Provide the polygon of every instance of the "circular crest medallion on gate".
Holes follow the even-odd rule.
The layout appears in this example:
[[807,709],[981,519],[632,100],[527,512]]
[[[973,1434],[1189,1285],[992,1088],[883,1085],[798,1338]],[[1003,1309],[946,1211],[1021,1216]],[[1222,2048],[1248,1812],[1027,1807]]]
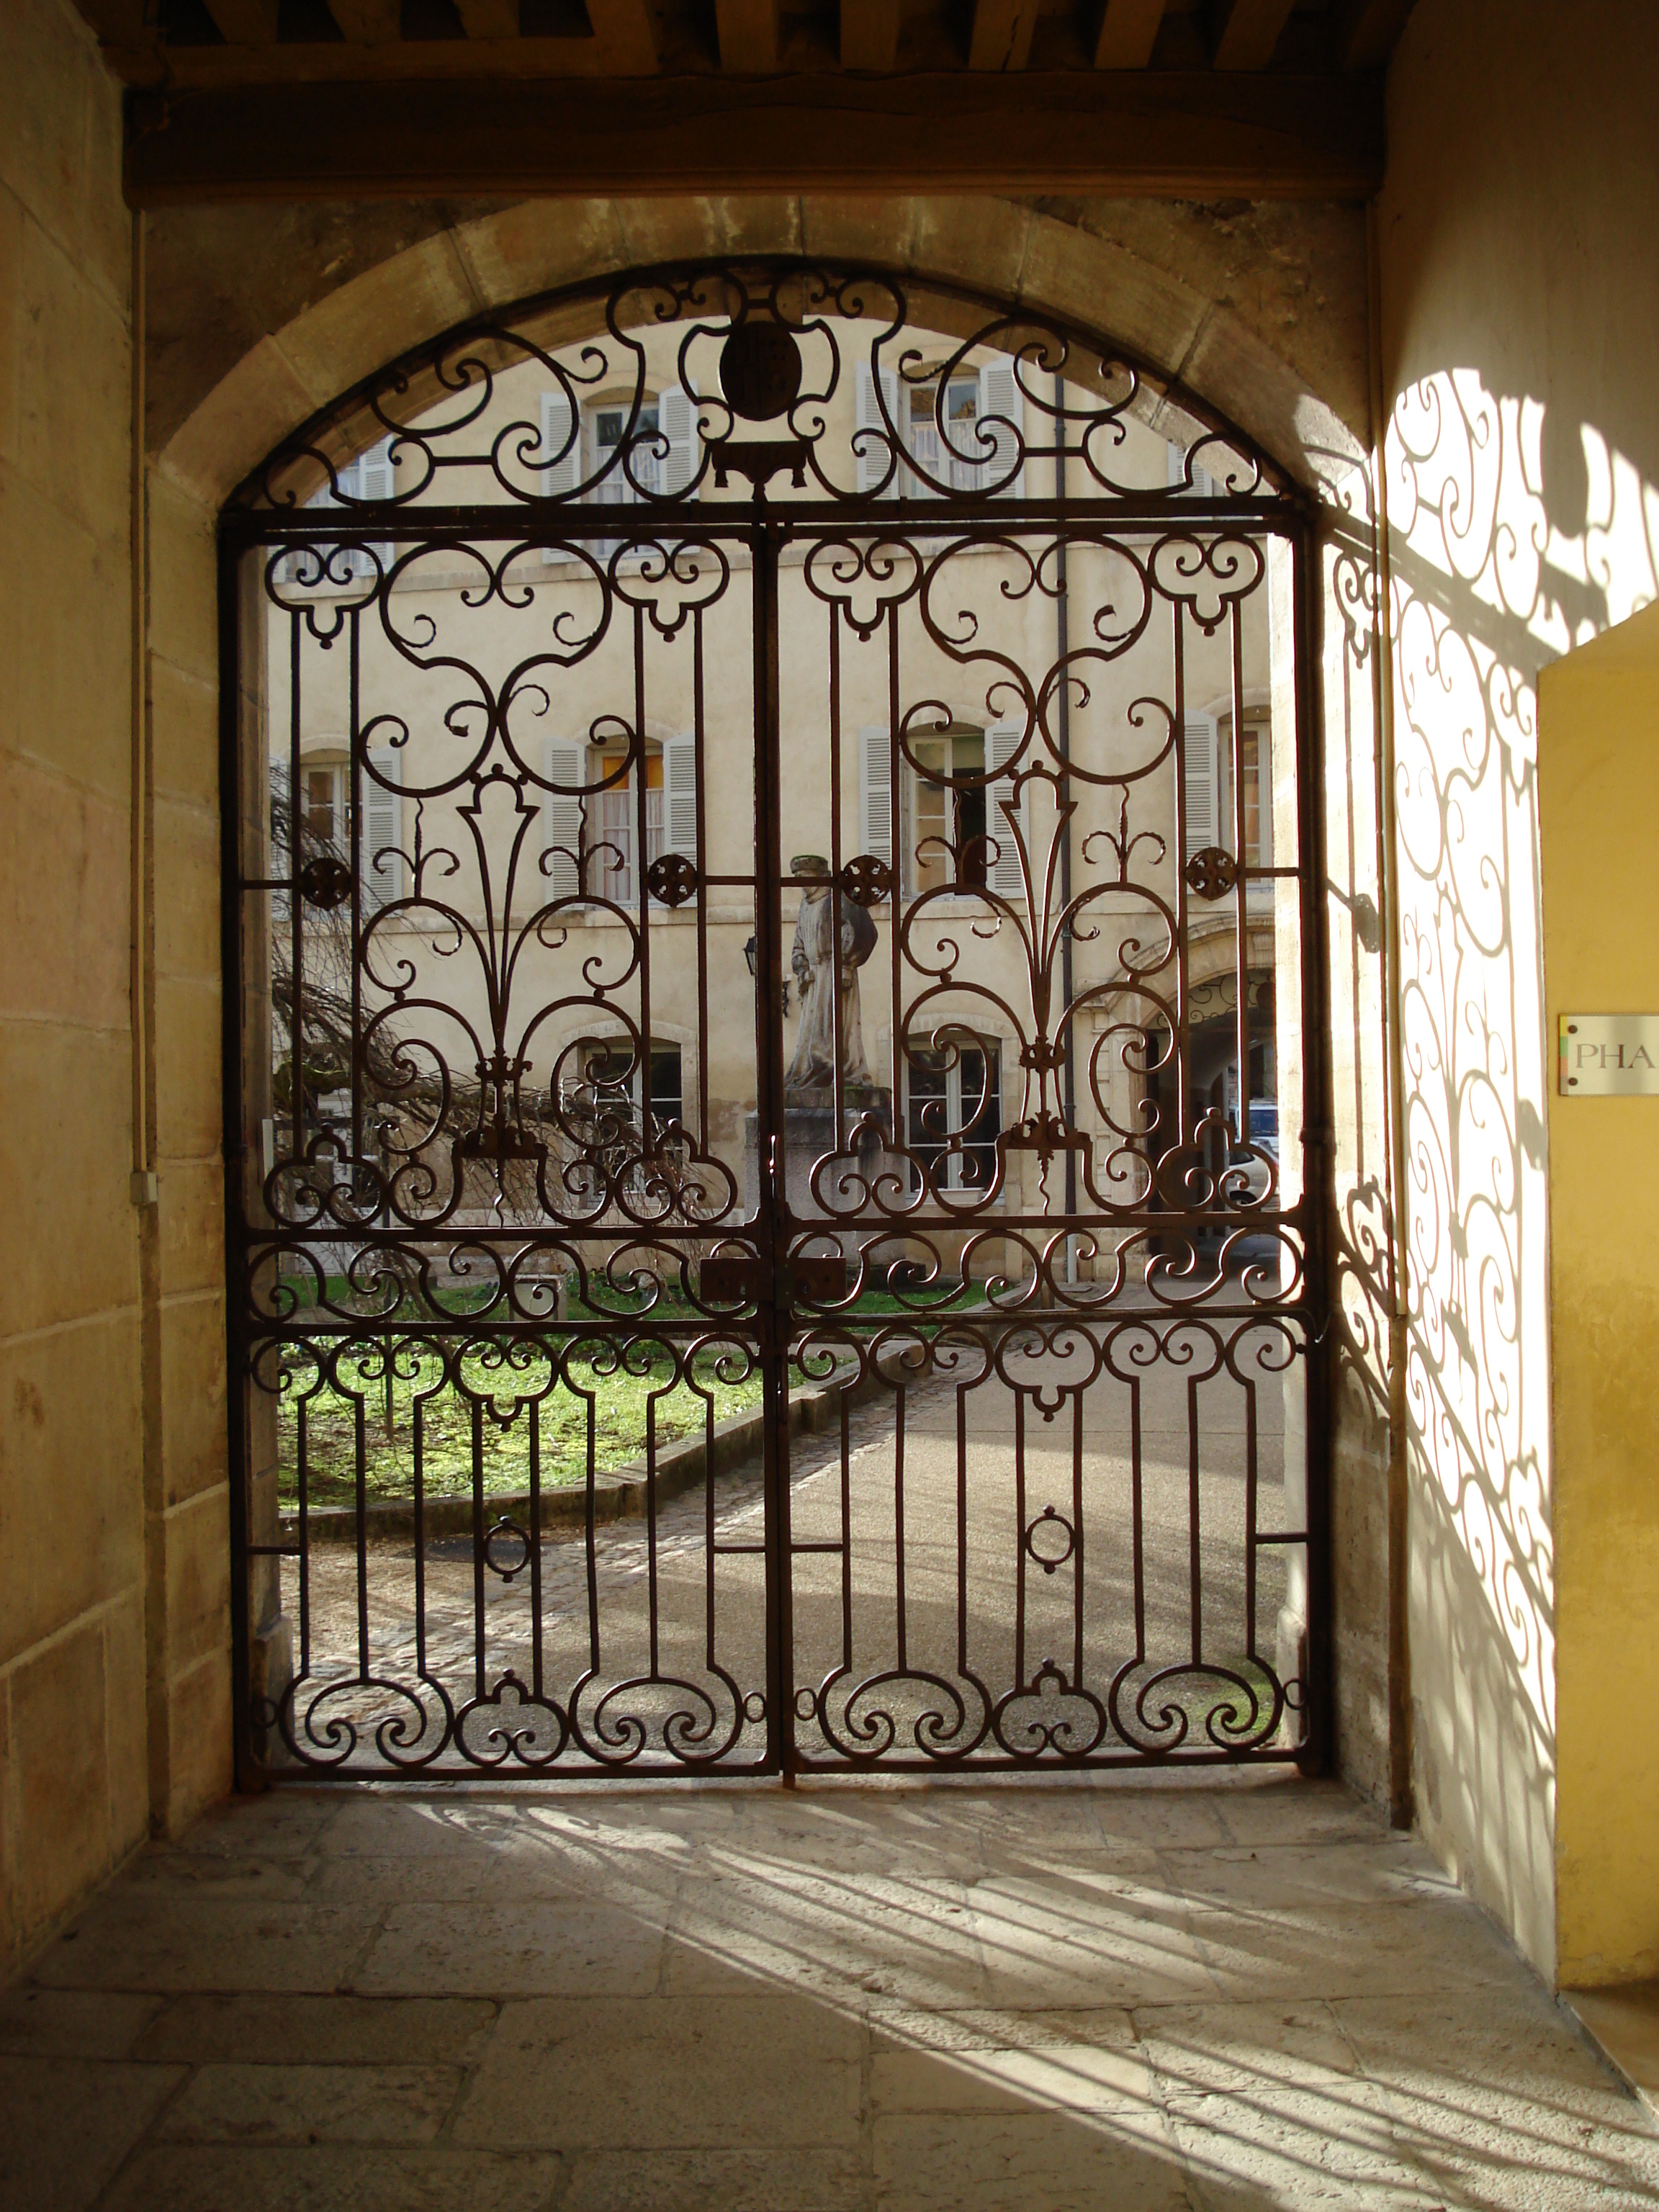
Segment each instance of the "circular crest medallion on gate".
[[861,909],[885,902],[891,895],[894,881],[890,866],[878,856],[862,853],[848,862],[841,872],[840,886],[844,895]]
[[300,872],[299,887],[303,901],[322,910],[331,910],[342,905],[350,897],[353,884],[351,870],[336,856],[318,855],[307,861]]
[[673,909],[686,902],[696,894],[698,883],[696,869],[686,856],[676,851],[659,854],[649,865],[646,872],[646,885],[650,896]]
[[1221,847],[1212,846],[1200,849],[1189,858],[1185,874],[1187,883],[1196,896],[1209,901],[1219,900],[1234,889],[1238,880],[1238,866],[1232,854]]
[[787,328],[769,320],[739,324],[726,338],[718,361],[722,393],[736,415],[748,421],[767,421],[784,415],[795,401],[802,384],[803,363],[798,343]]

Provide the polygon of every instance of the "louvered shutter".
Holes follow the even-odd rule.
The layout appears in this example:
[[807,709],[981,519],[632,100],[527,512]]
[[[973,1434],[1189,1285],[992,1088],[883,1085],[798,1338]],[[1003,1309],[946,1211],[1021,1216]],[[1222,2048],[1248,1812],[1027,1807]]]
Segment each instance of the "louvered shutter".
[[[292,806],[289,763],[273,759],[269,763],[269,787],[270,817],[267,864],[264,872],[270,878],[290,877],[295,872],[294,847],[295,826]],[[274,922],[287,924],[290,908],[289,893],[285,890],[272,892],[270,913]]]
[[[1010,779],[1000,778],[988,787],[987,833],[997,842],[997,854],[990,872],[991,888],[1006,897],[1024,901],[1024,887],[1018,841],[1003,810],[1004,802],[1013,803],[1014,823],[1022,837],[1026,835],[1027,808],[1024,791],[1017,790]],[[1024,721],[1007,721],[993,725],[987,732],[987,763],[994,771],[1005,767],[1018,749],[1025,730]]]
[[860,848],[863,852],[893,866],[893,817],[890,734],[885,727],[865,726],[860,729]]
[[541,472],[541,495],[550,498],[568,496],[575,488],[578,479],[580,441],[574,434],[574,416],[571,404],[562,392],[544,392],[541,401],[541,453],[545,462]]
[[696,475],[699,456],[696,402],[683,387],[669,387],[660,394],[659,403],[659,428],[668,450],[663,465],[662,488],[665,495],[674,496],[684,491]]
[[1217,726],[1212,717],[1188,715],[1184,720],[1182,749],[1183,795],[1182,802],[1188,855],[1219,843],[1219,803]]
[[581,895],[580,857],[583,832],[583,811],[580,791],[583,782],[583,750],[569,740],[550,738],[546,750],[546,781],[552,787],[544,799],[544,899],[549,902],[575,898]]
[[994,456],[982,466],[982,486],[1002,496],[1016,498],[1024,496],[1024,464],[1015,466],[1023,451],[1024,422],[1024,398],[1011,359],[990,363],[980,372],[979,413],[984,436],[991,440]]
[[[390,453],[390,436],[361,457],[356,467],[355,483],[349,487],[357,501],[366,503],[388,502],[395,493],[395,471]],[[354,550],[350,562],[355,574],[373,574],[375,562],[368,550],[361,549]],[[392,541],[382,541],[375,546],[382,574],[390,570],[396,550]]]
[[690,734],[667,738],[663,744],[664,779],[664,850],[680,854],[695,864],[697,850],[696,738]]
[[[881,368],[879,391],[888,410],[885,421],[878,398],[876,374],[868,363],[859,363],[856,383],[856,416],[858,430],[878,434],[865,438],[857,456],[857,483],[860,492],[869,492],[880,483],[889,470],[894,441],[899,438],[899,380],[896,371]],[[897,496],[900,471],[895,468],[882,496]]]
[[1178,489],[1193,497],[1207,498],[1217,495],[1218,487],[1206,471],[1200,467],[1194,467],[1192,472],[1193,480],[1189,488],[1187,483],[1188,450],[1177,441],[1166,441],[1167,483],[1170,489]]
[[362,873],[362,903],[364,913],[373,913],[404,895],[404,866],[401,850],[401,755],[392,749],[376,749],[365,755],[368,772],[361,778],[364,820],[361,860]]

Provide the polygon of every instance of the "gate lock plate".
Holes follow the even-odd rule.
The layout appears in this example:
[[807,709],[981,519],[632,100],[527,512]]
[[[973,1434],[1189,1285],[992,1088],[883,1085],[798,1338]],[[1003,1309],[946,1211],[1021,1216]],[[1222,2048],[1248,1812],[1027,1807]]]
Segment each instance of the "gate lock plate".
[[842,1255],[798,1255],[781,1262],[769,1286],[766,1264],[755,1254],[726,1254],[709,1256],[701,1263],[701,1297],[711,1304],[769,1304],[786,1309],[797,1304],[824,1305],[845,1295],[848,1266]]

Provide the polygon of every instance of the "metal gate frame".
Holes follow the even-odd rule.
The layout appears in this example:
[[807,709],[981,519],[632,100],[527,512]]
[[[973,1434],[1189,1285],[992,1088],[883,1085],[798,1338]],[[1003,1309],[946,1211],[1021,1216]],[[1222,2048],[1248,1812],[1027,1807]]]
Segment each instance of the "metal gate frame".
[[[252,1230],[241,1200],[249,1152],[244,1110],[244,893],[242,858],[250,801],[240,688],[246,656],[257,647],[258,600],[245,590],[244,557],[256,549],[332,544],[345,530],[337,511],[313,521],[272,489],[298,458],[324,451],[343,426],[438,361],[554,307],[611,301],[641,288],[733,283],[751,301],[772,287],[825,274],[823,263],[777,258],[638,271],[555,292],[445,335],[375,374],[304,427],[245,483],[221,515],[218,543],[224,1097],[234,1733],[239,1786],[398,1778],[396,1767],[331,1771],[266,1757],[252,1652],[252,1585],[265,1559],[295,1547],[256,1541],[250,1516],[246,1398],[253,1323],[246,1297]],[[1304,1104],[1303,1198],[1297,1210],[1304,1264],[1295,1312],[1306,1354],[1308,1650],[1299,1742],[1071,1758],[882,1756],[881,1771],[939,1772],[1275,1759],[1322,1771],[1332,1753],[1328,1468],[1328,1215],[1332,1208],[1328,951],[1323,897],[1322,772],[1312,690],[1316,663],[1316,521],[1313,502],[1269,465],[1249,441],[1177,386],[1160,378],[1158,386],[1200,423],[1205,442],[1221,441],[1257,469],[1257,489],[1185,500],[1181,520],[1281,538],[1292,550]],[[743,540],[752,554],[757,871],[757,1108],[761,1132],[780,1137],[785,1127],[784,1037],[779,1009],[787,971],[781,903],[778,556],[788,539],[859,526],[845,500],[767,504],[766,482],[793,457],[780,451],[751,482],[747,506],[677,514],[674,527],[689,539]],[[721,1771],[785,1775],[872,1763],[803,1759],[796,1740],[791,1611],[789,1355],[801,1325],[822,1311],[803,1297],[790,1262],[803,1225],[764,1176],[752,1243],[758,1281],[752,1300],[751,1329],[763,1375],[767,1642],[764,1755]],[[983,493],[951,496],[945,511],[951,530],[1122,522],[1165,511],[1157,499],[1066,497],[1013,502]],[[519,534],[507,530],[511,508],[495,505],[397,509],[397,538],[417,544],[461,534],[535,542],[530,526],[547,516],[528,504]],[[1112,342],[953,283],[919,285],[921,301],[945,297],[982,313],[989,327],[1044,328],[1145,378],[1152,374]],[[557,514],[561,533],[623,541],[661,529],[662,513],[649,504],[605,510],[602,523],[574,505]],[[831,284],[876,283],[903,300],[906,280],[884,271],[830,270]],[[629,1767],[592,1764],[550,1766],[549,1779],[605,1779]],[[689,1759],[634,1772],[707,1774],[710,1765]],[[890,509],[866,512],[887,537],[903,534]],[[939,528],[939,507],[908,524],[917,537]],[[450,1765],[444,1778],[500,1778]],[[374,534],[365,514],[350,534]]]

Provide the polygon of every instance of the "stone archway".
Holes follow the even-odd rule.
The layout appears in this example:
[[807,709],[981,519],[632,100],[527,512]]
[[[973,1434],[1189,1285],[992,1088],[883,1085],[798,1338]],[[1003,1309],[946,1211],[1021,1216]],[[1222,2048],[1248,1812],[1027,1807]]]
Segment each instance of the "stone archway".
[[[146,653],[149,745],[157,795],[149,836],[167,838],[170,865],[156,872],[150,1080],[160,1106],[162,1171],[188,1194],[180,1234],[162,1245],[156,1279],[159,1487],[188,1487],[192,1510],[162,1519],[149,1570],[162,1658],[150,1689],[173,1764],[165,1792],[173,1821],[224,1784],[228,1751],[228,1668],[205,1662],[226,1649],[230,1592],[220,1412],[223,1392],[218,1216],[218,956],[210,920],[217,895],[218,639],[214,529],[218,506],[246,471],[324,403],[397,353],[470,315],[564,281],[670,256],[805,249],[889,264],[908,275],[1000,289],[1021,302],[1111,331],[1152,366],[1215,404],[1329,507],[1325,596],[1351,618],[1327,623],[1326,722],[1354,789],[1373,774],[1364,574],[1370,561],[1366,532],[1363,297],[1350,268],[1338,342],[1305,328],[1282,298],[1234,299],[1238,270],[1215,246],[1225,214],[1144,205],[1091,228],[1087,206],[1055,212],[1010,200],[937,197],[886,204],[812,194],[799,198],[523,203],[449,220],[434,212],[418,239],[337,253],[342,227],[314,226],[300,266],[259,275],[234,330],[150,350],[170,365],[167,431],[148,464]],[[1315,211],[1305,280],[1316,291],[1320,259],[1341,264],[1339,210]],[[1360,1042],[1338,1048],[1362,1117],[1382,1091]],[[236,216],[216,210],[222,258],[235,258]],[[167,1316],[186,1291],[194,1304],[188,1338]],[[1364,1268],[1352,1270],[1359,1304],[1375,1302]],[[1371,986],[1337,1008],[1340,1029]]]

